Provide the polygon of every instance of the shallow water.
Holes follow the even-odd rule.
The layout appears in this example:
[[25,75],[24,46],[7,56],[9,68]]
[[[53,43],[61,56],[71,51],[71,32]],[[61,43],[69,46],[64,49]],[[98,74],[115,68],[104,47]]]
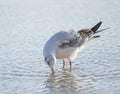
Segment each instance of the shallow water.
[[[87,0],[58,0],[60,1],[52,0],[34,0],[36,1],[28,0],[6,0],[6,2],[1,0],[0,3],[0,94],[120,94],[120,38],[119,36],[120,32],[119,28],[120,24],[120,4],[119,6],[120,1],[116,0],[91,0],[93,1]],[[91,42],[83,51],[79,53],[77,58],[73,62],[73,69],[70,73],[69,66],[68,62],[64,71],[62,68],[62,61],[58,60],[56,66],[56,72],[54,76],[50,74],[50,70],[48,66],[44,62],[42,54],[42,50],[44,45],[48,38],[58,31],[63,30],[73,29],[78,30],[85,27],[90,27],[96,24],[99,21],[103,21],[103,24],[101,28],[111,27],[111,29],[107,30],[102,33],[100,33],[101,37],[95,41]]]

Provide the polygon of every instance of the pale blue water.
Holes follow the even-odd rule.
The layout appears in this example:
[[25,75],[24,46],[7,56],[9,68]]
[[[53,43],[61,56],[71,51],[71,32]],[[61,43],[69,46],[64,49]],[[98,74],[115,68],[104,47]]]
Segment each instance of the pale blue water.
[[[0,0],[0,94],[120,94],[120,35],[119,37],[120,31],[119,29],[120,25],[120,4],[120,0],[58,0],[10,0]],[[101,33],[100,32],[101,37],[95,41],[89,44],[78,56],[73,62],[73,69],[71,73],[69,70],[69,63],[67,63],[66,70],[62,70],[62,62],[59,60],[56,65],[56,72],[54,76],[51,75],[49,67],[45,64],[43,59],[42,52],[43,47],[48,38],[49,38],[56,32],[63,30],[67,30],[71,29],[78,30],[87,27],[91,27],[99,21],[103,21],[103,24],[101,28],[111,27],[112,28]]]

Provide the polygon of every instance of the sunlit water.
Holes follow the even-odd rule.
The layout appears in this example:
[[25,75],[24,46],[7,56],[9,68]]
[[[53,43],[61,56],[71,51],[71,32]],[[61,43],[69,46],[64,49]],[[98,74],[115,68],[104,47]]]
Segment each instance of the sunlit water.
[[[120,25],[120,0],[58,0],[13,0],[1,0],[0,3],[0,94],[120,94],[120,35],[119,37],[120,31],[119,29]],[[111,27],[112,28],[101,33],[100,32],[101,37],[95,41],[89,44],[83,51],[79,53],[77,58],[73,62],[73,69],[70,73],[69,66],[68,61],[65,70],[62,69],[62,61],[58,60],[56,66],[56,71],[55,76],[51,75],[49,67],[44,63],[42,52],[43,47],[48,38],[58,31],[71,29],[78,30],[85,27],[91,27],[99,21],[103,21],[103,24],[101,28]]]

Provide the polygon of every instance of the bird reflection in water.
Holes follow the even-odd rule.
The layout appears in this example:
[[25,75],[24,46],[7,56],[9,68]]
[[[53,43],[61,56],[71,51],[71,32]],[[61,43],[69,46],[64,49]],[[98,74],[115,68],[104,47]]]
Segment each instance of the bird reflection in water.
[[79,94],[81,92],[86,92],[90,90],[90,92],[92,87],[93,89],[92,80],[93,79],[89,79],[91,78],[83,73],[81,73],[77,70],[75,69],[71,72],[67,71],[69,70],[64,70],[61,72],[57,73],[54,75],[50,75],[47,80],[46,83],[46,88],[48,88],[48,90],[49,94],[62,94],[66,93],[64,94],[69,94],[73,93],[74,94],[74,93],[78,94],[77,93]]

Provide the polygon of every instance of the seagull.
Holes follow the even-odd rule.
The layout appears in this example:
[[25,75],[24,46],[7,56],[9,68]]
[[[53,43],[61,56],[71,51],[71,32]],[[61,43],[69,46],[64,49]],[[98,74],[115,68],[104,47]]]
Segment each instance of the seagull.
[[73,30],[67,31],[61,31],[54,34],[45,44],[43,50],[43,54],[45,62],[50,68],[52,72],[53,75],[55,72],[55,66],[57,59],[62,59],[63,61],[63,68],[65,68],[65,63],[66,65],[65,59],[68,59],[69,61],[70,66],[70,70],[72,70],[72,60],[77,56],[78,52],[80,52],[86,45],[87,44],[92,40],[96,39],[97,38],[101,36],[97,35],[94,34],[98,34],[96,33],[103,31],[107,29],[110,29],[108,28],[103,29],[99,30],[98,30],[102,23],[101,21],[99,22],[94,26],[90,29],[89,28],[85,29],[78,30],[77,32]]

